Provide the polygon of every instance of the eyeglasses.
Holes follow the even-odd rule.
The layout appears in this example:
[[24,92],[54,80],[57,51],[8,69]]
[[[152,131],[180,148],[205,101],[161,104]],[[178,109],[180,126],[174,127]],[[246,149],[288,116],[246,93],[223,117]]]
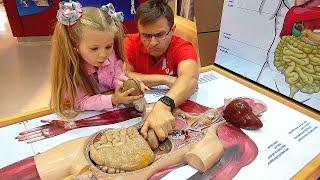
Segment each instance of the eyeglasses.
[[158,41],[166,39],[167,35],[171,32],[172,28],[171,27],[169,31],[165,33],[166,32],[162,32],[155,34],[150,34],[140,33],[141,37],[142,40],[145,41],[151,41],[152,37],[153,37]]

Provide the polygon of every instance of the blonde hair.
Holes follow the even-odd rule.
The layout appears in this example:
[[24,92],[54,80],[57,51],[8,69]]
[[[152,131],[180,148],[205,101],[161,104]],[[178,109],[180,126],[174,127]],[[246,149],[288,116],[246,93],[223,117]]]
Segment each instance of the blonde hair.
[[82,10],[82,15],[75,24],[69,27],[62,24],[58,21],[56,24],[52,39],[52,47],[50,60],[51,62],[51,97],[50,108],[59,115],[65,118],[71,118],[77,115],[76,103],[77,89],[79,88],[91,95],[99,92],[97,85],[92,78],[87,75],[80,62],[81,57],[76,50],[79,44],[84,28],[88,28],[94,30],[114,32],[115,36],[114,49],[119,58],[124,60],[123,49],[123,42],[124,36],[123,29],[120,24],[116,24],[109,14],[98,8],[92,7],[84,7]]

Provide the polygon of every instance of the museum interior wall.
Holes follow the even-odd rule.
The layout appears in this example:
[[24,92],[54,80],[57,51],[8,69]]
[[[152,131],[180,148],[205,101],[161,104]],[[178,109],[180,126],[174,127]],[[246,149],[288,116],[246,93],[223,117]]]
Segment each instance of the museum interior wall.
[[195,9],[196,21],[197,33],[201,63],[201,67],[202,66],[212,65],[214,62],[218,43],[219,35],[220,23],[223,6],[223,0],[214,0],[216,1],[208,0],[202,0],[200,1],[195,1]]

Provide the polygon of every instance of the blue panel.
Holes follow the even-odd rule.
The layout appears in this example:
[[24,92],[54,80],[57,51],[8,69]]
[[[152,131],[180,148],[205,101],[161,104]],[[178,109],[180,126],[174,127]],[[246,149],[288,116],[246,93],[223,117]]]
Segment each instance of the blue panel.
[[[79,0],[79,1],[82,5],[83,6],[91,6],[100,7],[103,5],[107,5],[105,4],[111,3],[113,4],[117,12],[120,11],[122,11],[124,14],[125,20],[132,20],[134,19],[134,15],[131,14],[131,0]],[[136,9],[139,5],[139,0],[135,0],[135,7]]]
[[[112,3],[117,11],[122,11],[124,14],[125,20],[133,20],[135,16],[131,14],[131,0],[78,0],[82,5],[83,6],[91,6],[100,7],[105,4]],[[41,6],[36,6],[36,4],[31,0],[26,0],[28,7],[23,7],[23,6],[21,2],[23,0],[16,0],[16,5],[18,12],[20,16],[24,16],[39,13],[49,8],[46,5],[45,7]],[[136,8],[140,5],[139,0],[135,0],[135,8]],[[49,6],[53,5],[52,4],[52,0],[49,0]]]
[[39,13],[49,8],[52,4],[52,0],[49,0],[49,6],[38,6],[31,0],[26,0],[26,2],[28,6],[26,7],[25,8],[22,4],[22,0],[16,0],[16,5],[18,12],[19,16],[23,16],[35,14]]

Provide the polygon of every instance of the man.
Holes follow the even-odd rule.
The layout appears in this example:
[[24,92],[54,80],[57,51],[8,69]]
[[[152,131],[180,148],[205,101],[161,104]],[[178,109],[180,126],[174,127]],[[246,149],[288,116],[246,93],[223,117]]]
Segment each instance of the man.
[[192,94],[197,86],[198,74],[199,76],[198,68],[197,55],[191,43],[184,40],[174,35],[175,28],[173,11],[164,0],[149,0],[139,6],[136,16],[136,21],[139,33],[132,35],[128,35],[124,42],[125,53],[129,63],[125,64],[128,72],[128,76],[141,80],[149,87],[162,84],[168,85],[170,89],[167,94],[156,103],[147,118],[141,130],[141,133],[145,138],[150,127],[154,130],[160,141],[166,140],[165,139],[175,126],[175,120],[172,113],[173,108],[178,106],[189,98]]

